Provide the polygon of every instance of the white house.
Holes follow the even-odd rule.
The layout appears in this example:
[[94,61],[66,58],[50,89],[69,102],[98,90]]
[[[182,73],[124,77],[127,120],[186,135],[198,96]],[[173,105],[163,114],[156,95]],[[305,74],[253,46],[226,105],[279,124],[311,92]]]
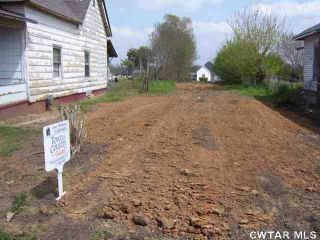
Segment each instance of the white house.
[[112,37],[110,24],[105,2],[104,0],[1,0],[0,5],[0,115],[9,107],[23,104],[26,108],[33,103],[40,103],[43,107],[47,99],[61,99],[68,97],[80,95],[82,96],[99,90],[106,89],[108,84],[108,58],[116,57],[116,53],[108,37]]
[[294,40],[299,40],[304,41],[304,89],[316,93],[320,93],[320,23],[306,30],[294,37]]
[[218,77],[214,73],[213,68],[213,64],[210,62],[208,62],[197,71],[196,75],[196,79],[198,82],[201,81],[201,78],[206,78],[208,82],[215,82],[219,81]]

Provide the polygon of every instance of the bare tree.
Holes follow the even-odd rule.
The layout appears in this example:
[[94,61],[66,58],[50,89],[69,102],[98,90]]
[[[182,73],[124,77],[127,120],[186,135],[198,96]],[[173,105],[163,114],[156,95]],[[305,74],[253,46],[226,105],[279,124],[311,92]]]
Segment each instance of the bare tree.
[[286,33],[282,35],[278,50],[279,53],[282,58],[286,64],[289,64],[291,68],[291,76],[296,78],[300,78],[303,66],[303,43],[300,41],[294,41],[293,39],[294,35],[291,31],[290,33]]
[[235,40],[241,42],[239,43],[244,43],[244,46],[250,46],[256,49],[256,52],[259,53],[256,64],[256,77],[259,82],[263,80],[265,73],[264,69],[263,69],[266,57],[275,52],[281,37],[284,29],[285,21],[280,19],[276,14],[272,13],[266,13],[257,8],[253,8],[237,11],[228,22],[233,31]]

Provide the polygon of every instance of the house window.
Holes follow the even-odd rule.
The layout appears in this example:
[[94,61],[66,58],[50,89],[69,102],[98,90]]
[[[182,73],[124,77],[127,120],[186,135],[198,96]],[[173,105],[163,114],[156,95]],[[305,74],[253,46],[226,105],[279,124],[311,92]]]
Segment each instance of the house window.
[[96,4],[96,0],[92,0],[93,2],[93,3],[94,8]]
[[61,78],[62,73],[61,56],[61,48],[59,47],[53,47],[53,77],[56,78]]
[[90,53],[87,51],[85,51],[85,77],[89,77],[90,75]]

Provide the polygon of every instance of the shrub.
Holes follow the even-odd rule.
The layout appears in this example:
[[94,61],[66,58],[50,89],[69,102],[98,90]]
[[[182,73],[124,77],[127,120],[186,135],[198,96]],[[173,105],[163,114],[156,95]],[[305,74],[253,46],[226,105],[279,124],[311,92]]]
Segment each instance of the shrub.
[[67,105],[65,106],[60,106],[59,108],[61,116],[63,120],[69,120],[70,126],[70,133],[71,149],[71,153],[73,157],[78,151],[80,151],[81,147],[86,136],[86,131],[84,123],[84,119],[81,113],[81,111],[80,106],[76,105]]
[[200,82],[208,82],[208,78],[204,77],[201,77],[200,80]]
[[153,80],[154,81],[150,81],[149,90],[150,93],[153,94],[168,94],[175,90],[176,86],[176,85],[175,81],[169,80],[163,80],[159,81]]
[[10,211],[14,213],[18,213],[22,211],[24,206],[26,205],[27,197],[28,196],[24,193],[23,193],[16,195],[12,203],[12,205],[10,209]]
[[297,85],[291,85],[291,86],[288,84],[281,84],[276,95],[276,101],[278,101],[280,103],[287,104],[291,104],[295,103],[301,91],[301,86]]

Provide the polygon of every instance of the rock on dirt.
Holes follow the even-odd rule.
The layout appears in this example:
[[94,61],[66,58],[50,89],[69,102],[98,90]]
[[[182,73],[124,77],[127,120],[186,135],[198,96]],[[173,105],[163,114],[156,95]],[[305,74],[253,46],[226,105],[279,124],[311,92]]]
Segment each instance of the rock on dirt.
[[220,207],[215,207],[211,210],[213,214],[220,215],[220,216],[224,213],[224,209]]
[[44,205],[41,205],[39,208],[39,213],[43,215],[46,215],[47,216],[52,214],[52,212],[51,212],[49,207]]
[[200,228],[201,226],[201,219],[196,217],[191,217],[189,221],[190,225],[195,228]]
[[13,219],[15,215],[16,214],[12,212],[8,212],[7,215],[6,221],[9,222],[11,222]]
[[176,223],[176,221],[163,217],[161,218],[156,219],[158,223],[158,226],[165,230],[169,230],[174,228]]
[[149,222],[148,219],[144,218],[146,217],[140,216],[136,215],[138,216],[134,216],[132,217],[132,221],[135,225],[142,226],[147,226]]
[[121,204],[120,205],[120,209],[123,213],[128,214],[130,213],[130,208],[128,204],[124,203],[123,203]]
[[133,202],[132,203],[134,207],[139,207],[143,205],[142,201],[135,199],[131,201]]
[[182,169],[181,171],[180,169],[180,174],[184,176],[193,176],[194,174],[191,170],[187,169]]
[[254,195],[256,196],[260,194],[259,193],[257,190],[252,190],[251,194],[252,192],[252,195]]

